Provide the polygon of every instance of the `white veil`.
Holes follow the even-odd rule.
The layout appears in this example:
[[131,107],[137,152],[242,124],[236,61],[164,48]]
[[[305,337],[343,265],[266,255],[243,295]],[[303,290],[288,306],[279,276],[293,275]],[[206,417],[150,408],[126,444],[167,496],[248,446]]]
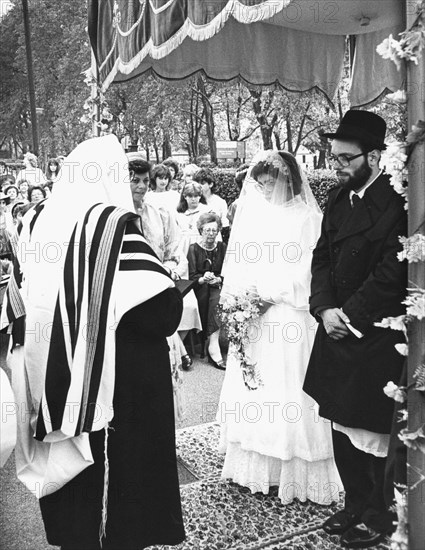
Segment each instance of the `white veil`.
[[263,151],[256,154],[252,161],[240,195],[227,249],[223,270],[224,281],[222,296],[234,295],[246,290],[256,293],[263,299],[275,303],[285,301],[291,303],[294,307],[307,309],[309,296],[311,254],[320,233],[320,226],[322,214],[315,198],[293,155],[287,152]]

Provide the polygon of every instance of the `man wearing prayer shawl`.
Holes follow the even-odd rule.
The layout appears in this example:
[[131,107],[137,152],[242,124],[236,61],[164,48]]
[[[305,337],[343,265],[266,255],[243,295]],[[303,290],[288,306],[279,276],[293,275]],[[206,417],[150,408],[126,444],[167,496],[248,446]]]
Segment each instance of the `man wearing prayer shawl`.
[[19,416],[16,460],[18,477],[38,497],[49,543],[65,550],[136,550],[155,544],[178,545],[184,538],[176,462],[172,385],[166,336],[175,332],[181,318],[182,300],[166,271],[142,235],[134,212],[124,152],[114,135],[83,142],[67,157],[51,197],[26,215],[18,246],[17,261],[3,308],[2,327],[25,317],[25,342],[23,346],[14,338],[9,358],[17,402],[25,403],[27,414]]

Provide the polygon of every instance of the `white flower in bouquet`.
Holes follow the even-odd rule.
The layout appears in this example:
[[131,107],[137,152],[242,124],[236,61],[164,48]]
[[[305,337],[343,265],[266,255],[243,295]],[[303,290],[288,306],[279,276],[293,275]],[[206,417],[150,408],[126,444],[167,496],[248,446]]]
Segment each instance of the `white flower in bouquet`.
[[259,297],[253,292],[248,290],[239,294],[228,296],[219,304],[218,309],[231,346],[230,351],[240,363],[243,379],[246,387],[251,390],[257,389],[262,383],[259,374],[256,369],[256,365],[252,363],[247,353],[247,348],[250,342],[250,332],[254,322],[259,316]]

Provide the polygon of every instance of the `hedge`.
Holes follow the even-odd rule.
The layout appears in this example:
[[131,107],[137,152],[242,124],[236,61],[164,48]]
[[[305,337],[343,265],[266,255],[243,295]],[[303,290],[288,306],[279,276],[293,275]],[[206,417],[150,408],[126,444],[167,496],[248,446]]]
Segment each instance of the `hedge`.
[[[306,175],[312,191],[322,210],[324,209],[329,191],[336,186],[338,181],[334,172],[327,169],[321,169],[308,172]],[[239,189],[234,180],[236,169],[232,168],[212,168],[216,182],[216,188],[215,192],[221,197],[225,199],[228,205],[238,197],[239,193]]]

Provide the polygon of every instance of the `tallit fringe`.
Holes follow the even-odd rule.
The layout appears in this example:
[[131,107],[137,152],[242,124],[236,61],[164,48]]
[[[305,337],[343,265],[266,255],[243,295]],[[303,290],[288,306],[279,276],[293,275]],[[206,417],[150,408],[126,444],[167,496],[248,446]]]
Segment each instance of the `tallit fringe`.
[[108,446],[108,434],[109,424],[107,424],[104,429],[105,433],[104,450],[104,484],[103,488],[102,509],[102,517],[101,524],[99,530],[99,539],[100,545],[102,548],[102,539],[106,537],[106,531],[107,513],[108,501],[109,479],[109,469]]

